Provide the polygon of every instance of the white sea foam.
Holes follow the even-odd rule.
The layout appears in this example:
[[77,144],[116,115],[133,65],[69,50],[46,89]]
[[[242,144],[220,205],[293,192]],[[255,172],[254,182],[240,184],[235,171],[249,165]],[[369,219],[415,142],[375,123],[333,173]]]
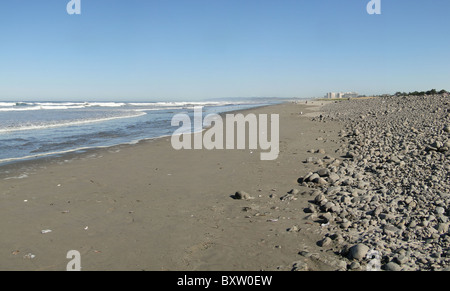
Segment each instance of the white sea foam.
[[[96,107],[117,108],[129,106],[140,107],[149,107],[158,108],[165,107],[169,108],[180,107],[203,106],[223,106],[235,104],[237,102],[217,101],[207,101],[203,102],[139,102],[135,103],[113,102],[0,102],[0,112],[17,111],[51,110],[56,110],[79,109]],[[249,104],[253,102],[239,102],[242,104]]]
[[90,103],[92,102],[88,102],[84,104],[84,106],[89,107],[121,107],[126,106],[126,103],[107,102],[98,102]]
[[[65,154],[73,152],[85,150],[92,149],[92,147],[81,147],[79,148],[62,151],[45,153],[33,155],[28,155],[28,156],[12,158],[0,159],[0,164],[26,160],[40,158],[48,156]],[[98,148],[107,148],[107,146],[103,146],[105,147],[95,147]]]
[[[33,159],[60,155],[72,153],[82,151],[97,149],[106,149],[111,148],[115,146],[122,145],[135,145],[142,141],[151,140],[158,138],[167,137],[171,135],[165,135],[161,136],[131,141],[127,143],[121,143],[110,145],[102,146],[86,147],[82,147],[65,150],[38,154],[12,158],[0,159],[0,164],[20,161],[29,160]],[[8,178],[11,179],[23,179],[29,177],[25,173],[24,175]],[[65,160],[65,162],[70,162],[70,160]],[[119,152],[120,150],[116,151]]]
[[0,102],[0,112],[15,111],[20,111],[43,110],[55,110],[76,109],[96,107],[106,107],[110,108],[117,107],[122,107],[127,105],[126,103],[118,102]]
[[18,127],[0,128],[0,134],[5,133],[9,133],[17,131],[37,130],[61,127],[74,126],[93,123],[102,122],[119,119],[124,119],[137,117],[142,116],[148,114],[142,111],[134,111],[133,110],[134,114],[124,116],[120,116],[94,119],[80,120],[65,122],[45,124],[40,124],[20,126]]
[[[19,176],[13,177],[11,177],[5,178],[4,180],[20,179],[24,179],[29,177],[27,173],[25,173]],[[1,159],[0,161],[1,163]]]
[[20,111],[27,111],[40,110],[44,109],[39,106],[34,106],[32,107],[12,107],[0,108],[0,112]]
[[[157,107],[171,107],[171,108],[175,107],[196,106],[223,106],[227,105],[236,104],[235,102],[215,101],[208,101],[204,102],[165,102],[143,103],[126,103],[131,106],[142,107],[148,106]],[[242,104],[249,103],[251,102],[242,102]]]
[[16,103],[14,102],[0,102],[0,107],[11,107],[16,105]]

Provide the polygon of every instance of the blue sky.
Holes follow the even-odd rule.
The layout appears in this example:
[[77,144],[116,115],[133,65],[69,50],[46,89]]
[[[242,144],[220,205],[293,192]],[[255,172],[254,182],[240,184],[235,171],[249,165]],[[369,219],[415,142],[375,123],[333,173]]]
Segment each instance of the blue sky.
[[366,11],[367,0],[105,0],[81,0],[82,15],[69,15],[66,11],[67,0],[1,0],[0,8],[0,100],[75,100],[123,101],[160,100],[195,100],[225,97],[249,97],[266,96],[289,97],[319,97],[330,91],[357,91],[365,95],[432,89],[450,89],[450,25],[448,21],[450,0],[381,0],[382,15],[369,15]]

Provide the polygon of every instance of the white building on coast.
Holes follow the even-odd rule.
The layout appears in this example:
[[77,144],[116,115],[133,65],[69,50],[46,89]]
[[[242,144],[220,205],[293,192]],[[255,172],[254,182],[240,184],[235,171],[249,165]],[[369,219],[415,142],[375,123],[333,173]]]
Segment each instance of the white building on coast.
[[344,92],[346,93],[340,92],[330,92],[325,95],[325,98],[329,99],[333,99],[350,98],[355,98],[359,96],[360,95],[356,92]]

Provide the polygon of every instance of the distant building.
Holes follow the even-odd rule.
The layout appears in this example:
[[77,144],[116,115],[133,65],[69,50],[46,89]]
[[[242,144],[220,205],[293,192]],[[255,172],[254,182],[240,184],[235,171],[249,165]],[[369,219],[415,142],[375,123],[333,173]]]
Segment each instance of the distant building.
[[351,98],[355,98],[359,96],[360,95],[356,92],[344,92],[346,93],[340,92],[330,92],[325,95],[325,98],[330,99],[334,99]]
[[360,95],[356,92],[348,92],[344,94],[343,97],[344,98],[356,98]]

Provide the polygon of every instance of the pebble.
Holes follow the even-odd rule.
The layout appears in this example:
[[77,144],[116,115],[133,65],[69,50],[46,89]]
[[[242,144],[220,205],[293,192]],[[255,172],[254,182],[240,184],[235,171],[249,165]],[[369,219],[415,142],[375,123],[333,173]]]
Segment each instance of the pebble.
[[330,245],[331,245],[332,241],[332,239],[328,237],[325,238],[319,242],[319,245],[322,247],[326,247]]
[[360,263],[355,261],[351,263],[349,267],[349,269],[354,270],[359,270],[361,267]]
[[450,168],[450,104],[448,95],[429,95],[427,96],[388,96],[362,100],[348,100],[323,106],[321,116],[312,119],[318,122],[339,122],[342,126],[340,133],[340,146],[335,155],[329,153],[326,159],[308,158],[307,162],[316,164],[317,168],[304,177],[302,186],[315,188],[314,199],[304,211],[313,213],[316,223],[319,216],[322,220],[318,223],[327,225],[321,228],[324,238],[320,244],[331,242],[326,239],[338,234],[343,242],[335,245],[343,248],[339,253],[354,261],[347,264],[351,270],[361,264],[370,249],[382,255],[385,270],[438,270],[446,268],[450,265],[450,235],[449,231],[450,217],[450,184],[447,179]]
[[27,254],[22,257],[25,259],[34,259],[36,256],[34,254],[30,253]]
[[394,262],[390,262],[388,263],[384,266],[384,269],[387,271],[401,271],[401,269],[402,269],[400,265],[399,265]]
[[364,244],[358,244],[352,247],[351,247],[349,251],[350,251],[349,254],[350,259],[355,259],[360,261],[364,259],[366,256],[369,250],[369,247]]
[[436,207],[435,211],[437,215],[438,214],[444,214],[445,213],[445,209],[442,207]]
[[242,200],[249,200],[254,198],[250,196],[251,195],[244,191],[239,191],[237,192],[236,192],[233,198],[235,199]]

